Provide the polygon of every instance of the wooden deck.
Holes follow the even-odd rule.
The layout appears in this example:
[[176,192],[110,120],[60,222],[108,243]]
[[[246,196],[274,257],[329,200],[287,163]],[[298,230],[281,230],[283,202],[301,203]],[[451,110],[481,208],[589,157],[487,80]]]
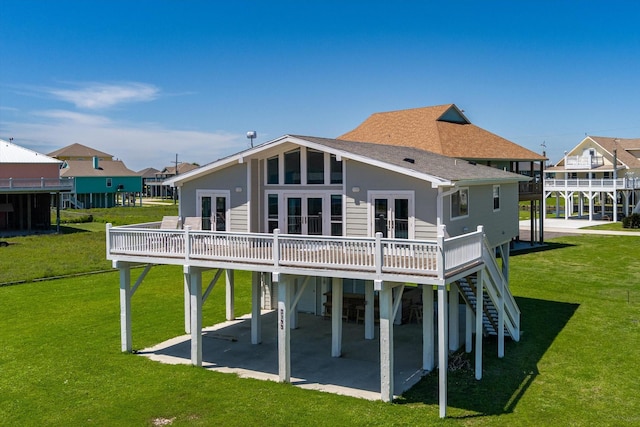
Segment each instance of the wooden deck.
[[114,261],[121,261],[160,264],[174,264],[213,268],[228,268],[252,271],[263,271],[331,277],[410,281],[418,283],[440,283],[449,275],[477,266],[482,260],[482,230],[461,236],[433,241],[398,239],[384,239],[380,235],[371,238],[294,235],[257,233],[239,233],[158,229],[156,224],[141,224],[136,226],[114,227],[107,225],[107,258]]

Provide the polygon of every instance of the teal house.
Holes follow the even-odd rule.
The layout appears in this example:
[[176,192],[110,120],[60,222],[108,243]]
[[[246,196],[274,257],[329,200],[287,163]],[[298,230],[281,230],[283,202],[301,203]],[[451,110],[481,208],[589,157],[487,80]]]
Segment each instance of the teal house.
[[137,203],[141,204],[142,182],[142,176],[137,172],[128,169],[121,160],[114,160],[112,155],[94,149],[80,144],[73,144],[48,154],[62,161],[60,176],[75,179],[74,192],[62,195],[62,201],[61,206],[67,208],[108,208],[116,206],[133,206]]

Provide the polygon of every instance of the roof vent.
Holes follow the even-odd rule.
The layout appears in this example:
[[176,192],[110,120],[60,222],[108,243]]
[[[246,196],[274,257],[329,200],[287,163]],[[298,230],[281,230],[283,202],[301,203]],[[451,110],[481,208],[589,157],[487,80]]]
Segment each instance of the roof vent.
[[404,158],[403,161],[413,164],[415,163],[415,159],[411,158]]

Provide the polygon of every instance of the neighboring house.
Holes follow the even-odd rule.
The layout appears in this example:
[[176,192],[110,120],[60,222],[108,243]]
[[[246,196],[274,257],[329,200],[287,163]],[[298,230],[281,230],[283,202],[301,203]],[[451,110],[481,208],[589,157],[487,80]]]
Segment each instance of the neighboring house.
[[[15,233],[49,231],[51,227],[51,213],[52,201],[51,196],[71,191],[73,187],[73,181],[68,179],[60,178],[60,161],[4,140],[0,140],[0,235]],[[59,226],[59,214],[57,222]]]
[[577,146],[572,149],[553,167],[547,170],[548,179],[545,180],[545,198],[555,196],[556,215],[560,217],[561,207],[560,198],[564,199],[564,214],[565,220],[575,214],[583,218],[587,209],[589,221],[595,218],[606,218],[616,221],[622,216],[627,216],[634,212],[640,213],[640,138],[633,139],[587,136]]
[[141,176],[142,180],[142,197],[151,197],[152,191],[151,187],[156,181],[156,175],[159,171],[153,167],[149,167],[137,172]]
[[61,176],[74,179],[74,191],[68,195],[64,195],[61,203],[63,207],[78,208],[108,208],[120,205],[124,206],[135,205],[136,201],[141,201],[142,183],[142,178],[138,173],[128,169],[121,160],[113,160],[113,156],[95,149],[79,144],[73,144],[48,154],[62,161]]
[[356,128],[338,138],[346,140],[379,143],[397,146],[412,147],[462,159],[532,177],[533,179],[521,182],[519,189],[519,201],[528,201],[531,214],[531,232],[530,241],[543,242],[543,195],[541,171],[544,167],[545,156],[536,153],[472,124],[458,107],[452,104],[419,108],[387,112],[374,113]]
[[145,179],[145,187],[147,190],[148,197],[159,198],[165,198],[174,199],[174,190],[171,186],[164,184],[164,181],[175,176],[197,169],[200,166],[194,164],[182,162],[175,166],[164,167],[162,171],[157,171],[154,177]]
[[[345,293],[361,300],[365,340],[380,336],[381,400],[390,401],[394,393],[393,364],[393,324],[403,321],[403,291],[410,291],[421,299],[422,321],[422,369],[432,371],[436,365],[447,366],[448,350],[457,350],[462,344],[458,330],[463,327],[467,351],[471,351],[472,333],[476,333],[476,379],[482,376],[482,337],[486,334],[497,335],[499,358],[504,354],[504,335],[519,339],[520,313],[508,287],[509,242],[518,235],[518,187],[528,177],[415,148],[292,135],[285,136],[167,180],[179,193],[179,214],[184,220],[199,218],[193,229],[169,230],[147,225],[107,228],[107,256],[120,271],[122,351],[131,351],[131,296],[152,264],[183,264],[185,279],[185,330],[191,333],[191,363],[202,365],[202,303],[224,269],[227,286],[227,319],[233,319],[234,270],[252,271],[252,344],[261,343],[261,308],[278,310],[279,380],[291,381],[290,329],[296,327],[298,311],[331,316],[332,343],[326,354],[340,358]],[[441,416],[446,410],[446,369],[439,369]],[[203,297],[202,270],[219,269]],[[140,263],[149,264],[132,288],[131,267]],[[467,323],[459,325],[460,305],[467,306]],[[434,324],[436,294],[438,305],[438,346]]]

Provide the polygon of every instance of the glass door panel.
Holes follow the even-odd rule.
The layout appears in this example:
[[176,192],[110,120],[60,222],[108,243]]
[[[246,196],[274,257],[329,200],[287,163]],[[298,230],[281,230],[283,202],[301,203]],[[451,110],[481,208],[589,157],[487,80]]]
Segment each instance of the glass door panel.
[[210,196],[203,196],[201,199],[201,206],[202,228],[204,230],[211,230],[211,217],[212,209],[211,211],[212,197]]
[[306,221],[307,229],[307,234],[312,235],[323,235],[323,224],[322,211],[323,199],[319,197],[308,197],[307,200],[307,204]]
[[[215,231],[226,231],[226,222],[227,210],[226,201],[227,203],[226,197],[216,196],[216,204],[215,227]],[[204,225],[204,218],[203,220],[203,227]]]
[[302,234],[302,198],[298,197],[291,197],[287,199],[287,234]]
[[395,199],[394,207],[394,211],[393,228],[395,238],[408,239],[409,237],[409,203],[408,199]]
[[388,218],[389,214],[388,207],[388,203],[387,199],[375,199],[374,204],[374,234],[380,232],[384,238],[388,237]]

